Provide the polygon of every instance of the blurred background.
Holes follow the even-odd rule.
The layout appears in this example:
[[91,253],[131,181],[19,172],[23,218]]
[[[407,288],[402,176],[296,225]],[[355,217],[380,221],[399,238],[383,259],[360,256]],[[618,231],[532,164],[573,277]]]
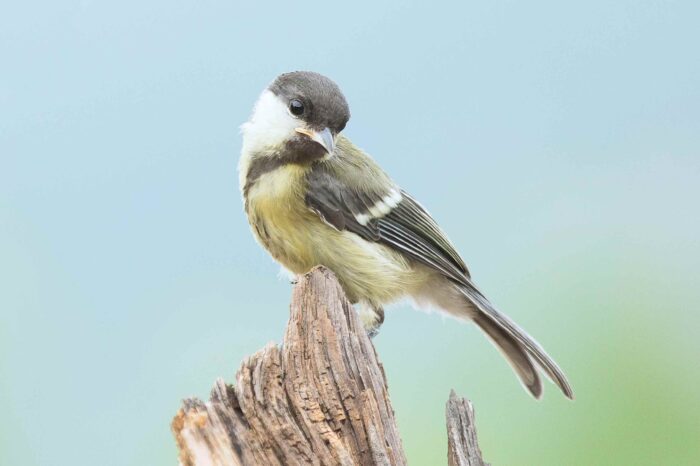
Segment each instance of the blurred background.
[[578,397],[570,403],[549,382],[540,403],[528,397],[503,359],[475,328],[401,304],[390,310],[376,344],[384,364],[408,459],[417,466],[446,463],[444,405],[451,387],[474,402],[484,458],[496,465],[693,464],[700,463],[700,267],[700,70],[698,4],[690,1],[606,2],[424,2],[280,3],[193,1],[64,1],[5,2],[0,8],[0,412],[0,465],[136,465],[177,463],[169,423],[184,396],[206,397],[217,375],[232,381],[241,358],[280,338],[287,321],[290,286],[250,234],[241,206],[236,169],[241,142],[239,131],[260,91],[279,73],[299,69],[318,70],[337,81],[347,96],[353,115],[345,134],[372,154],[395,179],[429,208],[464,256],[478,284],[498,306],[537,338],[567,371]]

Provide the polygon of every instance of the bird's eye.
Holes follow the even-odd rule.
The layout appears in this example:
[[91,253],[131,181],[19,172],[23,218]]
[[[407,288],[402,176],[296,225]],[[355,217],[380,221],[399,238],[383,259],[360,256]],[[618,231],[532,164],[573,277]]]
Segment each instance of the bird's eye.
[[296,99],[292,100],[289,105],[289,109],[292,114],[296,116],[301,116],[304,112],[304,106],[302,102]]

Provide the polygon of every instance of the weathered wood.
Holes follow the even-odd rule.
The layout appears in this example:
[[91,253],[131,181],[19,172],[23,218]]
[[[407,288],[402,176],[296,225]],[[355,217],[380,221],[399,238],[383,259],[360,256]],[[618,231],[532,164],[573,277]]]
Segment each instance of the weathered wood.
[[[389,397],[383,368],[360,320],[331,271],[319,267],[300,279],[293,292],[289,321],[282,345],[270,344],[245,360],[237,372],[235,386],[217,379],[207,403],[193,398],[184,401],[171,426],[179,449],[180,464],[184,466],[331,465],[405,465],[406,461]],[[447,404],[448,458],[450,466],[484,466],[477,442],[471,402],[452,393]]]
[[458,398],[453,389],[449,397],[446,407],[447,428],[448,438],[448,466],[489,466],[483,460],[478,444],[474,418],[474,411],[471,402],[465,398]]
[[237,374],[234,387],[217,380],[208,402],[191,399],[186,400],[171,424],[179,449],[181,464],[186,466],[223,465],[405,465],[406,461],[388,394],[385,373],[361,322],[332,273],[326,269],[317,268],[300,279],[293,292],[289,323],[281,347],[270,344],[243,362]]

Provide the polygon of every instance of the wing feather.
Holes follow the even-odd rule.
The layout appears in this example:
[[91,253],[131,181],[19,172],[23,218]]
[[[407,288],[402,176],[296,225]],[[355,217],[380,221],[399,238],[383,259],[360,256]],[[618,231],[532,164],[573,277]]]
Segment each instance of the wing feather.
[[308,186],[306,197],[307,206],[327,223],[340,231],[350,231],[369,241],[382,243],[407,255],[415,260],[435,269],[458,283],[468,282],[469,273],[463,261],[443,232],[425,209],[409,195],[398,187],[392,186],[373,192],[366,190],[353,189],[326,170],[318,169],[311,171],[307,178]]

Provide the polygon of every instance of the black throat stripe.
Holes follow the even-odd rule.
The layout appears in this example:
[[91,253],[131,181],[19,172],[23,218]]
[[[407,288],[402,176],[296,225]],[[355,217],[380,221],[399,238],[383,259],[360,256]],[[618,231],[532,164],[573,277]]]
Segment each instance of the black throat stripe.
[[325,149],[319,144],[306,137],[299,136],[286,141],[282,149],[275,153],[255,156],[251,161],[248,171],[243,189],[243,194],[246,198],[249,191],[256,182],[261,176],[287,164],[309,165],[318,160],[322,159],[326,154]]
[[246,199],[250,190],[261,176],[274,170],[288,163],[284,158],[278,157],[262,156],[264,157],[255,157],[251,162],[247,172],[245,183],[243,189],[243,194]]

